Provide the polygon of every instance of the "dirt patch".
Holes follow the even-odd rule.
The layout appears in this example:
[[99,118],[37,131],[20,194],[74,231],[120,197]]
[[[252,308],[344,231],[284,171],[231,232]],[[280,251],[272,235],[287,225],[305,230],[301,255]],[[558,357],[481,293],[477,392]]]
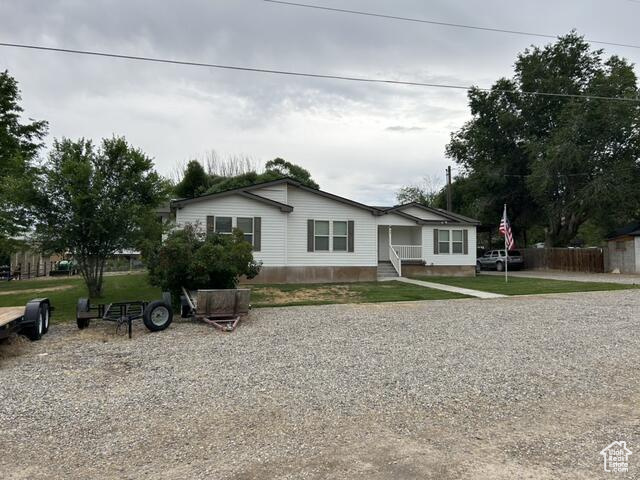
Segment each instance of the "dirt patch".
[[17,294],[47,292],[58,291],[70,289],[75,287],[75,285],[61,285],[61,286],[38,288],[18,290],[1,291],[0,296],[12,295]]
[[275,305],[281,305],[293,303],[298,303],[318,301],[330,301],[338,303],[356,299],[359,297],[359,293],[350,289],[345,285],[331,286],[333,287],[306,288],[290,291],[284,291],[274,288],[264,288],[260,289],[260,293],[264,298],[263,302]]
[[13,335],[8,338],[0,341],[0,360],[4,360],[22,355],[25,351],[30,343],[30,341],[23,336],[19,335]]

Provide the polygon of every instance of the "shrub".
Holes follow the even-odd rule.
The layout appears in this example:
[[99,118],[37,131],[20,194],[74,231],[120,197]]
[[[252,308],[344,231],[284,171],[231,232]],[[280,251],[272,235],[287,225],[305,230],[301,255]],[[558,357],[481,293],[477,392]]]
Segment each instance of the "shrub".
[[172,232],[159,249],[152,254],[148,260],[149,278],[152,284],[172,293],[173,298],[177,299],[181,294],[181,288],[184,287],[189,290],[235,288],[241,276],[252,278],[258,274],[262,263],[254,261],[251,244],[245,241],[241,231],[236,230],[230,235],[222,235],[218,234],[204,235],[197,226],[188,225],[183,229]]

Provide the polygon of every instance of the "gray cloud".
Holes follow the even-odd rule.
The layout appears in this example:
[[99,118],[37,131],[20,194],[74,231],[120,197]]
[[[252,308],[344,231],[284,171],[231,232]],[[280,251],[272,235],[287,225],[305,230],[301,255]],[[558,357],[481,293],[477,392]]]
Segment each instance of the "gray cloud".
[[406,133],[420,131],[425,130],[425,128],[424,127],[412,126],[406,126],[397,125],[393,126],[390,126],[384,129],[387,131],[402,133]]
[[[262,161],[281,156],[307,167],[326,190],[371,203],[393,203],[396,187],[427,175],[441,176],[447,162],[443,153],[450,134],[469,118],[465,91],[356,83],[155,64],[0,48],[0,69],[7,69],[20,81],[26,115],[51,122],[50,139],[61,136],[98,138],[120,133],[154,157],[160,172],[169,174],[176,162],[215,147],[221,154],[242,152]],[[488,86],[500,76],[510,75],[516,54],[537,39],[282,7],[257,0],[184,0],[180,2],[107,0],[0,0],[1,40],[207,62],[322,73],[454,84]],[[462,0],[430,2],[414,1],[351,0],[349,8],[445,21],[562,34],[575,27],[589,38],[634,43],[639,6],[627,1],[612,5],[601,0],[554,2],[507,2],[488,0],[479,9]],[[618,53],[638,63],[640,55],[636,50],[611,48],[607,53]],[[319,5],[342,6],[337,0],[316,1]]]

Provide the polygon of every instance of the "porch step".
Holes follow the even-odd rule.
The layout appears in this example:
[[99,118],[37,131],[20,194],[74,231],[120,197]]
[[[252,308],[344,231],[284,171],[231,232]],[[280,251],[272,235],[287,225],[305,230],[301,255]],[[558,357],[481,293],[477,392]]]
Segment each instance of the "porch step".
[[378,278],[390,278],[399,277],[393,265],[389,262],[378,262],[377,273]]

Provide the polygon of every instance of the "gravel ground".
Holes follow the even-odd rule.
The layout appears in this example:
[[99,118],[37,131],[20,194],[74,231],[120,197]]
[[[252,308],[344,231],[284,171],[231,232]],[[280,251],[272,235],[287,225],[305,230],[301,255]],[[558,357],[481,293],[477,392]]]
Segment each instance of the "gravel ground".
[[612,478],[639,478],[640,457],[640,334],[638,327],[640,291],[617,291],[499,299],[323,306],[255,310],[236,332],[227,335],[201,324],[178,322],[165,332],[150,334],[138,326],[131,341],[115,334],[110,324],[95,324],[81,333],[72,325],[55,325],[42,342],[0,345],[4,356],[0,358],[0,477],[12,479],[76,478],[159,479],[205,478],[220,479],[512,479],[605,478],[599,451],[614,440],[625,440],[634,454],[630,458],[630,474],[607,474]]

